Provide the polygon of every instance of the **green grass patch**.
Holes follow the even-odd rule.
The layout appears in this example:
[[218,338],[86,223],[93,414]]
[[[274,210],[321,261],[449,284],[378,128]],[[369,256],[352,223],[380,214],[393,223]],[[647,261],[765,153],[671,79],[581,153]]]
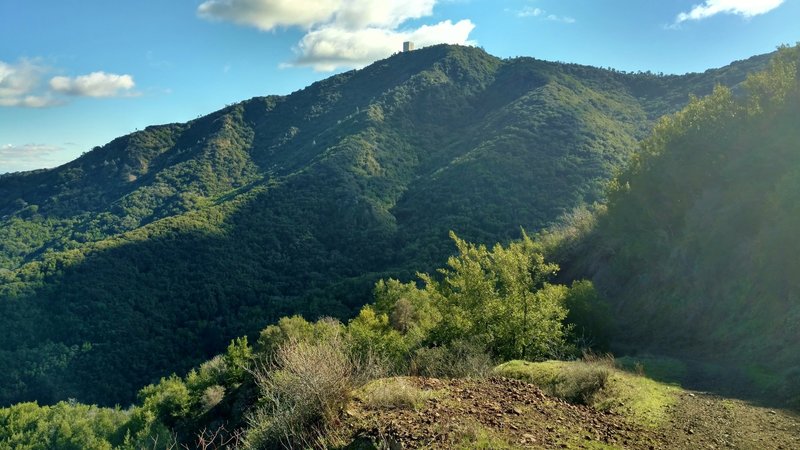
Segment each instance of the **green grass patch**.
[[471,450],[475,449],[496,450],[513,450],[522,449],[523,447],[511,444],[496,433],[488,429],[478,422],[471,422],[459,426],[453,430],[453,438],[455,442],[453,442],[452,448],[460,450]]
[[627,416],[637,423],[651,427],[658,427],[668,418],[667,408],[676,402],[679,387],[658,382],[644,376],[622,370],[614,366],[612,361],[550,361],[540,362],[512,361],[502,364],[494,369],[495,375],[519,379],[535,384],[548,393],[571,402],[586,404],[596,409],[616,412]]

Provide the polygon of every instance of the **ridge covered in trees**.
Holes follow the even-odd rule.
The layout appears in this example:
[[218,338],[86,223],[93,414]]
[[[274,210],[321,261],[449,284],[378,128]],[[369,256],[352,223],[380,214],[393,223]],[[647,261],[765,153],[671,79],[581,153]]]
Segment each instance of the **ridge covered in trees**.
[[651,352],[730,366],[740,379],[740,387],[759,395],[767,393],[800,406],[800,265],[800,242],[795,238],[800,222],[800,46],[782,48],[766,70],[748,78],[742,87],[745,96],[719,85],[710,96],[695,98],[679,113],[661,118],[630,165],[611,185],[607,210],[597,215],[595,228],[565,245],[560,259],[570,275],[590,278],[609,301],[619,329],[615,339],[620,350]]
[[311,323],[299,316],[285,317],[262,330],[252,346],[246,336],[232,340],[226,351],[180,377],[173,375],[140,389],[137,404],[124,410],[61,402],[49,407],[29,402],[0,409],[0,447],[25,448],[137,449],[142,448],[228,448],[235,444],[242,449],[313,447],[326,448],[333,443],[328,435],[341,421],[342,410],[352,398],[354,390],[386,375],[411,374],[438,377],[470,376],[491,370],[495,362],[515,359],[538,360],[579,355],[578,336],[606,326],[596,319],[571,321],[568,310],[592,310],[601,306],[590,282],[577,282],[571,287],[550,283],[558,271],[558,266],[544,261],[543,246],[526,235],[506,246],[487,247],[468,243],[452,234],[458,252],[435,274],[419,274],[420,284],[389,279],[379,281],[374,288],[374,303],[365,306],[347,325],[328,317]]
[[[0,176],[0,356],[0,404],[37,400],[46,405],[70,398],[107,405],[130,403],[139,387],[172,372],[182,373],[223,350],[230,339],[255,333],[285,315],[352,317],[365,302],[375,281],[392,276],[407,283],[418,270],[427,271],[449,254],[448,230],[471,242],[490,244],[519,237],[519,227],[538,232],[578,205],[603,200],[605,183],[630,160],[657,117],[685,106],[690,94],[704,95],[718,83],[736,87],[767,60],[762,56],[701,74],[678,76],[634,74],[526,58],[501,60],[472,47],[436,46],[382,60],[362,70],[339,74],[293,94],[249,99],[188,123],[156,126],[117,139],[55,169]],[[503,344],[524,352],[536,350],[516,342]]]

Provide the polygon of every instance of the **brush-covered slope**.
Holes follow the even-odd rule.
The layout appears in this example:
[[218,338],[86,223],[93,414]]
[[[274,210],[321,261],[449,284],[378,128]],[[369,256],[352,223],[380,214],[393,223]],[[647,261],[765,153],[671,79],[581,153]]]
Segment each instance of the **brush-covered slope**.
[[221,350],[232,337],[254,333],[281,316],[296,313],[345,317],[366,301],[374,280],[387,275],[405,277],[442,259],[449,251],[448,229],[473,242],[493,243],[518,236],[520,226],[535,232],[578,204],[600,200],[604,183],[626,162],[659,113],[679,109],[692,93],[707,94],[717,81],[736,86],[763,56],[703,74],[661,77],[545,62],[529,58],[501,60],[475,48],[436,46],[380,61],[364,69],[337,75],[290,95],[250,99],[188,123],[155,126],[112,141],[57,169],[0,176],[0,345],[0,403],[37,399],[43,403],[71,397],[102,404],[127,403],[139,387],[172,371],[183,372]]
[[708,97],[694,102],[678,114],[661,120],[631,167],[618,178],[607,212],[588,241],[591,252],[577,256],[573,268],[594,275],[595,284],[605,290],[613,303],[620,327],[619,340],[630,348],[655,350],[685,357],[737,364],[756,387],[800,402],[800,242],[797,238],[800,222],[800,47],[783,49],[767,71],[752,77],[745,85],[745,95],[738,98],[722,87]]

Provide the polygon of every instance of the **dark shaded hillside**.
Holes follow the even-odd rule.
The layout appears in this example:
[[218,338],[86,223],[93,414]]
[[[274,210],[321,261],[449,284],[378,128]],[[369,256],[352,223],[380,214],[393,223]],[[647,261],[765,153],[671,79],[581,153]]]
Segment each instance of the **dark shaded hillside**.
[[405,277],[442,259],[450,250],[447,233],[451,229],[467,240],[490,243],[518,237],[520,226],[537,231],[580,203],[602,199],[604,183],[627,162],[657,113],[682,107],[690,93],[706,94],[724,73],[730,85],[743,81],[745,70],[736,66],[681,78],[622,73],[524,58],[503,61],[474,48],[437,46],[381,60],[366,69],[340,74],[285,97],[254,98],[185,124],[157,126],[117,139],[57,169],[2,176],[0,183],[0,325],[5,331],[0,338],[0,403],[36,399],[45,402],[71,397],[104,404],[128,403],[138,387],[172,371],[182,372],[221,350],[230,338],[255,332],[278,317],[292,313],[346,317],[366,301],[374,280],[389,275]]
[[718,89],[712,96],[693,102],[683,111],[660,122],[630,169],[620,176],[611,195],[609,208],[570,265],[578,276],[593,275],[595,283],[609,295],[620,327],[618,341],[622,349],[648,350],[738,367],[751,390],[770,394],[800,405],[800,258],[800,245],[795,235],[800,226],[800,49],[783,49],[768,71],[748,80],[739,99],[728,89]]

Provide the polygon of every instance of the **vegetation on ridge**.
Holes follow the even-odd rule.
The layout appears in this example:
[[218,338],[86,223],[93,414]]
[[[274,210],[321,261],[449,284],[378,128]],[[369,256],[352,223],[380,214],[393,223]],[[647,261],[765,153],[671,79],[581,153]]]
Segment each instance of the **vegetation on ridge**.
[[490,244],[518,237],[520,226],[536,232],[579,204],[603,199],[603,184],[628,161],[656,115],[682,107],[691,92],[706,94],[717,80],[736,85],[763,57],[686,77],[631,74],[524,58],[500,60],[474,48],[438,46],[394,56],[362,70],[340,74],[285,97],[254,98],[185,124],[155,126],[115,140],[57,169],[0,176],[0,326],[6,331],[0,338],[0,403],[35,400],[45,403],[71,398],[108,405],[130,403],[137,388],[171,372],[183,372],[221,351],[232,337],[255,334],[266,325],[288,315],[352,317],[369,298],[370,289],[379,278],[394,277],[408,282],[416,270],[429,270],[451,252],[446,233],[452,229],[469,241]]
[[596,228],[571,248],[563,262],[570,275],[591,278],[610,303],[620,331],[615,337],[619,349],[657,352],[683,358],[728,364],[730,378],[740,378],[739,388],[757,395],[768,393],[783,400],[800,401],[800,353],[796,344],[800,341],[800,286],[797,278],[800,249],[794,235],[800,224],[800,162],[798,120],[800,116],[800,47],[782,48],[765,72],[751,76],[743,86],[745,95],[738,95],[724,87],[718,87],[711,96],[693,100],[682,112],[661,119],[629,167],[612,185],[607,212],[598,218]]
[[[620,175],[612,186],[610,206],[578,233],[552,231],[537,241],[524,234],[521,240],[488,248],[452,236],[458,251],[438,273],[419,275],[420,283],[386,279],[375,284],[374,301],[345,325],[333,318],[310,322],[298,316],[286,317],[261,331],[252,346],[246,336],[233,340],[224,353],[206,362],[182,378],[173,375],[140,390],[138,405],[127,410],[99,408],[64,402],[49,407],[26,403],[0,410],[0,443],[23,447],[142,448],[196,444],[200,448],[344,447],[360,437],[384,442],[420,443],[422,439],[447,447],[626,447],[736,445],[752,446],[767,441],[783,447],[797,444],[797,435],[764,429],[767,422],[789,429],[798,427],[797,418],[700,394],[689,393],[616,369],[608,359],[573,361],[541,361],[552,357],[571,358],[578,354],[581,344],[609,334],[602,319],[637,314],[642,324],[618,321],[618,326],[640,339],[646,335],[634,325],[651,327],[652,344],[681,331],[655,327],[648,307],[620,294],[611,299],[614,315],[602,314],[601,296],[588,281],[575,281],[570,287],[554,284],[559,266],[545,261],[546,252],[565,258],[572,272],[587,271],[609,293],[609,280],[625,275],[623,287],[644,296],[640,288],[659,289],[647,261],[663,271],[664,260],[637,259],[642,248],[674,264],[687,241],[684,233],[702,213],[694,203],[720,182],[742,183],[737,199],[768,198],[765,209],[790,206],[794,166],[795,120],[800,103],[800,48],[783,49],[766,73],[749,78],[749,96],[736,98],[723,88],[661,122],[630,170]],[[785,335],[795,344],[794,328],[758,330],[767,337],[733,333],[732,348],[760,363],[758,356],[743,350]],[[791,397],[791,344],[770,366]],[[753,244],[735,223],[731,231],[751,249],[761,249],[789,264],[763,232]],[[480,376],[491,373],[528,380],[532,384],[501,378],[485,382],[460,379],[390,378],[387,373],[453,377]],[[737,306],[712,297],[720,303],[696,305],[720,326],[730,326],[717,310]],[[742,165],[751,171],[774,170],[776,178],[751,184],[741,182]],[[790,212],[772,215],[770,231],[788,230],[796,217]],[[663,211],[641,202],[671,192],[677,200]],[[694,352],[715,344],[689,338],[673,344]],[[402,386],[402,394],[391,398],[378,394],[381,384]],[[366,417],[377,413],[393,419],[386,425],[373,426]],[[767,306],[761,315],[773,312],[775,297],[765,296],[757,306]],[[777,278],[764,278],[759,292],[771,293]],[[790,278],[777,277],[783,292],[792,295]],[[710,166],[704,168],[681,165],[694,158]],[[763,144],[763,154],[750,151],[758,138]],[[668,255],[659,246],[678,238]],[[663,360],[662,369],[675,371],[674,361]],[[659,314],[674,308],[653,302]],[[724,423],[733,414],[744,423]],[[429,417],[449,417],[442,426]],[[706,221],[703,231],[720,232]],[[634,268],[646,276],[631,280]],[[794,311],[790,300],[779,311]],[[686,284],[674,283],[668,287],[681,290]],[[732,193],[717,193],[729,201]],[[754,261],[770,266],[767,258]],[[547,396],[546,391],[571,403]]]
[[[44,408],[26,402],[0,411],[0,444],[19,442],[27,445],[68,446],[81,442],[97,442],[97,448],[138,448],[154,442],[188,443],[195,439],[199,430],[226,427],[226,439],[238,439],[245,448],[261,448],[279,445],[318,445],[331,426],[339,422],[353,391],[371,380],[389,374],[425,374],[431,376],[465,376],[488,372],[494,361],[521,358],[536,360],[576,354],[574,331],[577,324],[566,323],[567,306],[592,298],[584,294],[589,287],[581,284],[576,297],[567,286],[548,284],[559,268],[544,261],[540,246],[528,236],[507,246],[496,245],[492,249],[468,243],[453,235],[458,252],[437,275],[421,274],[422,286],[390,279],[375,286],[375,304],[365,306],[346,326],[331,318],[311,323],[298,316],[286,317],[262,330],[254,347],[246,337],[234,340],[223,355],[212,358],[182,379],[173,375],[140,390],[138,405],[128,410],[103,410],[93,419],[95,409],[66,403]],[[70,430],[52,435],[40,432],[40,427]]]

